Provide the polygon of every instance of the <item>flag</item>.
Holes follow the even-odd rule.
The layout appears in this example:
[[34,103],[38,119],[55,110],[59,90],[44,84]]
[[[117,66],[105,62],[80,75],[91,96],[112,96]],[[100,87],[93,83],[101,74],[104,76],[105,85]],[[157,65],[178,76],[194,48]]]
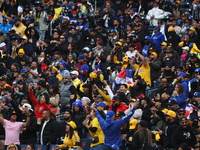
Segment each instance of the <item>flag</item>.
[[98,59],[96,60],[97,64],[95,67],[95,70],[98,71],[100,70],[100,65],[101,61],[102,60]]
[[190,118],[190,114],[194,111],[195,107],[195,106],[189,103],[188,103],[185,108],[186,113],[185,114],[185,118],[186,116],[189,120]]
[[115,84],[119,84],[128,83],[130,84],[133,83],[133,70],[131,69],[122,69],[121,71],[117,76],[115,80]]

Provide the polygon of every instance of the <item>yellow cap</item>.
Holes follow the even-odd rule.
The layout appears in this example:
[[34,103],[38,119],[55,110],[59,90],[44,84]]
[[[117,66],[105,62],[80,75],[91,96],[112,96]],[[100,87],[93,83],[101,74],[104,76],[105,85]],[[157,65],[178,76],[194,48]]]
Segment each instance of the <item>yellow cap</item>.
[[168,110],[165,114],[167,115],[175,118],[176,117],[176,113],[174,111],[170,110]]
[[176,0],[175,3],[179,3],[180,5],[180,1],[178,0]]
[[138,120],[134,119],[132,119],[129,123],[129,129],[135,129],[138,123]]
[[129,58],[128,56],[124,56],[123,59],[124,62],[128,62]]
[[180,42],[178,45],[179,47],[183,47],[184,46],[184,42]]
[[170,26],[168,29],[169,32],[175,31],[174,27]]
[[119,45],[122,46],[122,42],[119,41],[115,43],[115,45]]
[[156,52],[152,52],[151,54],[157,57],[158,57],[157,53]]
[[97,78],[97,74],[95,72],[91,72],[89,75],[89,77],[95,79],[93,78]]
[[20,48],[22,49],[19,49],[18,54],[25,54],[25,53],[24,49]]
[[58,72],[58,68],[54,66],[51,68],[53,69],[57,72]]
[[194,27],[190,27],[189,30],[196,32],[196,29]]
[[70,125],[73,129],[75,129],[77,128],[76,124],[72,121],[71,121],[66,124]]
[[162,42],[161,45],[163,46],[167,46],[167,43],[166,42]]

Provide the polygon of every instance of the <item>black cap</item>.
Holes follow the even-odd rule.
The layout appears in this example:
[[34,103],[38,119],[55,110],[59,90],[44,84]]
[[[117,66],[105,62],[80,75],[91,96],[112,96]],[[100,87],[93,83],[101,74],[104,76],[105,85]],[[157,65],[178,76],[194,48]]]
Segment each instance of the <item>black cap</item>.
[[146,97],[142,97],[141,96],[140,101],[143,100],[145,100],[148,104],[150,101],[150,99],[149,98],[145,96]]
[[89,88],[89,84],[85,84],[81,87],[85,88]]
[[99,98],[103,100],[104,100],[104,97],[102,95],[98,95],[97,98]]
[[44,71],[52,71],[52,68],[51,67],[47,67]]
[[122,111],[119,111],[118,113],[117,111],[116,117],[126,116],[124,115],[126,114]]
[[0,79],[0,81],[6,81],[7,80],[5,76],[1,76]]
[[46,86],[46,81],[45,80],[41,80],[38,82],[38,86],[39,85],[45,88]]
[[48,43],[46,44],[50,45],[50,40],[46,39],[45,41],[44,39],[44,43]]
[[94,28],[89,31],[91,32],[98,32],[96,28],[95,30]]
[[142,120],[139,122],[139,125],[142,127],[147,127],[147,122]]
[[189,56],[193,58],[197,58],[197,55],[195,54],[190,54]]
[[8,32],[11,33],[15,33],[17,32],[13,29],[12,29]]
[[176,105],[177,103],[175,99],[171,99],[168,101],[168,105]]
[[61,55],[61,52],[57,51],[53,54]]
[[172,50],[165,52],[168,54],[173,54],[174,56],[174,51]]
[[46,79],[47,77],[48,76],[44,73],[40,73],[42,74],[38,74],[40,75],[37,77],[42,78]]
[[122,63],[117,63],[114,65],[118,66],[122,66]]
[[10,114],[10,116],[15,115],[17,115],[17,112],[13,110],[12,110]]

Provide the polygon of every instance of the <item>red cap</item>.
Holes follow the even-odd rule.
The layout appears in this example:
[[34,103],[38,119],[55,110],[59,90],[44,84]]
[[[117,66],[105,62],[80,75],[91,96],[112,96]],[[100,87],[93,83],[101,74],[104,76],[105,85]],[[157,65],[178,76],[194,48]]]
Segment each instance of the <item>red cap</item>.
[[78,14],[78,11],[72,11],[72,14]]
[[103,39],[101,38],[97,38],[97,41],[103,42]]

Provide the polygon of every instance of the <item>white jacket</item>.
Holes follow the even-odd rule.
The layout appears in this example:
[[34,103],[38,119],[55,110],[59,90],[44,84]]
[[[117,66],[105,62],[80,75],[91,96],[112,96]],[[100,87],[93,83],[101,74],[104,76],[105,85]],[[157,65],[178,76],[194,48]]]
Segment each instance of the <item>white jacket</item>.
[[[164,14],[163,10],[158,8],[159,7],[156,7],[152,8],[152,9],[148,11],[146,18],[150,23],[151,26],[157,26],[158,24],[158,20],[160,20],[164,18]],[[151,16],[153,16],[154,14],[154,18],[152,19],[151,20]]]

